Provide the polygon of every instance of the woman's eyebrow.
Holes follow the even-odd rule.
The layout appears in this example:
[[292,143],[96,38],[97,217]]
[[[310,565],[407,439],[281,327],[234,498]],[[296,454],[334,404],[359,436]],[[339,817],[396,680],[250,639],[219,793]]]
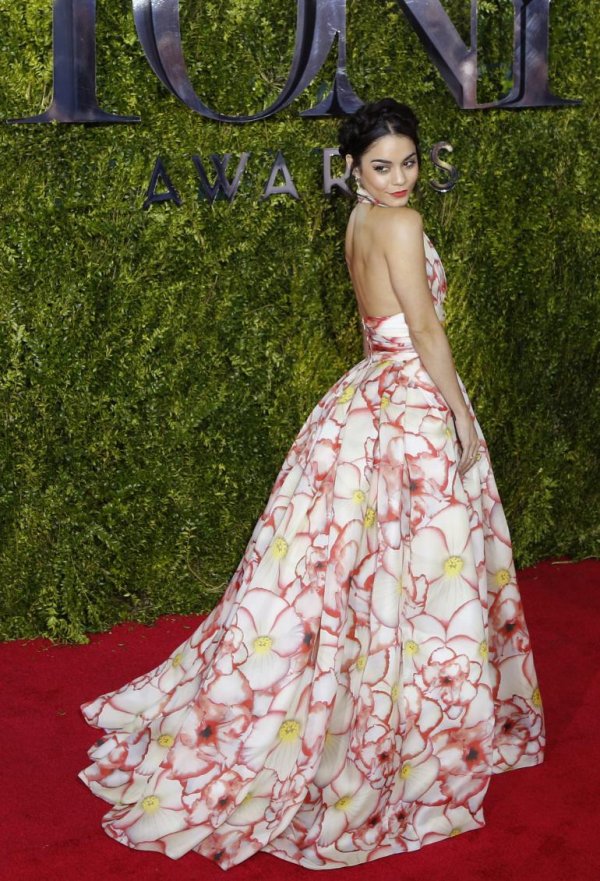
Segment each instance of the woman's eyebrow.
[[[390,160],[380,159],[372,159],[371,162],[374,163],[389,164],[387,165],[392,164]],[[416,156],[416,151],[413,151],[413,152],[403,159],[402,161],[405,161],[410,158],[414,156]]]

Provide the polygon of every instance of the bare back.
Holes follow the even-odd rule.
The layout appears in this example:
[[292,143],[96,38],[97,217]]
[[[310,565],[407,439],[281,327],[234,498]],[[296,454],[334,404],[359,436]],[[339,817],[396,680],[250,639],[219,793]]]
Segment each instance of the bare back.
[[[352,211],[346,228],[345,247],[346,261],[361,315],[366,316],[377,317],[400,313],[402,306],[393,288],[382,244],[385,239],[382,225],[386,224],[385,209],[376,210],[371,206],[358,203]],[[399,211],[405,210],[400,207],[392,210]]]

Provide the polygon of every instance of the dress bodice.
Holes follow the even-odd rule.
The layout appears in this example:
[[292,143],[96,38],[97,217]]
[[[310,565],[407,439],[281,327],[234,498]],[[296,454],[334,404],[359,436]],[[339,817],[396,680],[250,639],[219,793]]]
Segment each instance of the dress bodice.
[[[386,316],[363,316],[362,322],[365,329],[370,350],[370,357],[381,355],[397,355],[403,358],[416,356],[418,352],[414,348],[403,311]],[[447,281],[442,262],[435,247],[424,231],[424,243],[427,279],[435,311],[442,324],[445,320],[444,301],[447,291]]]
[[445,314],[443,304],[447,291],[447,281],[443,265],[436,249],[426,233],[424,233],[424,239],[426,263],[426,269],[429,286],[433,300],[436,313],[442,323],[445,319]]

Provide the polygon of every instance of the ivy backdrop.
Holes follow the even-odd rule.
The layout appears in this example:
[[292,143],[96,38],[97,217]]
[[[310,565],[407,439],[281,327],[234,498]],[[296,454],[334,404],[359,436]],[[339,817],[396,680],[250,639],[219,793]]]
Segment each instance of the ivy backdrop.
[[[158,82],[142,55],[128,0],[98,3],[98,93],[101,106],[117,113],[142,115],[141,125],[0,125],[1,166],[0,311],[0,638],[43,635],[76,643],[124,618],[149,622],[162,613],[207,611],[217,602],[240,557],[298,427],[330,385],[362,356],[360,330],[341,245],[350,202],[342,193],[322,194],[320,147],[335,146],[338,120],[306,120],[297,115],[324,97],[334,72],[333,56],[311,87],[285,111],[263,122],[235,126],[208,122],[180,103]],[[561,97],[584,99],[581,106],[556,109],[461,111],[393,0],[348,0],[348,73],[364,101],[391,95],[414,106],[422,122],[425,227],[441,253],[449,280],[447,333],[487,439],[520,566],[554,554],[579,558],[598,553],[598,245],[600,190],[597,160],[599,2],[555,0],[551,8],[550,84]],[[195,89],[208,104],[226,113],[254,113],[279,94],[292,58],[296,11],[290,0],[191,1],[181,4],[183,43]],[[0,1],[0,118],[40,113],[50,102],[52,84],[50,0]],[[479,0],[479,100],[494,100],[509,90],[513,20],[510,0]],[[231,152],[233,169],[243,150],[253,151],[234,202],[201,200],[192,155]],[[437,141],[450,140],[461,181],[445,196],[429,187],[428,180],[445,176],[428,161],[429,148]],[[161,156],[183,202],[142,207],[156,157]],[[301,197],[260,198],[277,150],[282,150]],[[469,2],[444,3],[465,41],[469,43]]]

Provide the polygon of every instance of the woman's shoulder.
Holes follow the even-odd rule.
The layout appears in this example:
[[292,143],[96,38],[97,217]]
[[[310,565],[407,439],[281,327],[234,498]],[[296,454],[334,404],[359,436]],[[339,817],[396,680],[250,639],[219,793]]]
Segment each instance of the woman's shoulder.
[[423,219],[421,213],[416,209],[408,205],[406,206],[399,206],[385,212],[385,218],[388,223],[399,226],[414,227],[423,226]]
[[380,215],[386,214],[382,221],[382,231],[388,236],[395,241],[402,240],[409,242],[413,242],[417,239],[423,237],[424,228],[422,216],[419,211],[412,207],[408,206],[400,206],[385,212],[381,211]]

